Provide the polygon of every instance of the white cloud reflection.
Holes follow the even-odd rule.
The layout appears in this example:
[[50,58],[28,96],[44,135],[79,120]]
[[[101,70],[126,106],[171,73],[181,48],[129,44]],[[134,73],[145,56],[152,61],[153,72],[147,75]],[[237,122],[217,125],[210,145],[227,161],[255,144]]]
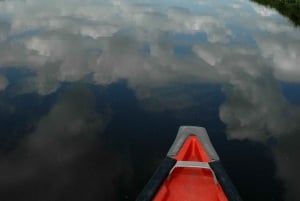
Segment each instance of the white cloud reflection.
[[[258,45],[261,52],[262,56],[271,61],[269,64],[273,66],[274,72],[277,78],[283,81],[296,82],[300,82],[300,71],[299,67],[300,61],[300,48],[299,44],[300,38],[299,30],[293,32],[288,32],[275,34],[271,37],[266,37],[257,39],[259,41]],[[289,33],[288,36],[285,35]]]
[[263,141],[270,137],[274,137],[290,133],[299,128],[297,121],[300,117],[300,108],[289,103],[283,95],[279,86],[278,80],[274,74],[274,70],[270,65],[270,63],[260,56],[260,52],[256,52],[256,48],[249,48],[233,47],[229,49],[227,46],[213,45],[208,45],[204,46],[195,46],[194,50],[197,55],[212,66],[220,75],[226,79],[224,83],[224,92],[227,97],[225,102],[220,109],[220,116],[222,120],[228,127],[228,133],[231,139],[249,139]]
[[[93,81],[98,84],[109,84],[125,78],[133,89],[139,90],[144,86],[160,87],[180,82],[200,82],[229,83],[239,93],[238,98],[243,97],[251,102],[251,97],[260,97],[265,92],[261,88],[259,80],[271,80],[266,85],[266,90],[278,93],[269,95],[273,100],[280,100],[273,105],[282,105],[286,107],[285,101],[276,85],[277,80],[288,81],[299,81],[299,56],[300,50],[297,44],[300,40],[299,31],[292,28],[282,20],[263,19],[259,18],[253,12],[243,10],[248,15],[242,15],[238,21],[232,16],[213,15],[201,14],[201,12],[192,12],[177,5],[165,8],[158,4],[136,3],[129,1],[91,1],[82,6],[81,1],[69,2],[44,2],[32,1],[9,1],[1,2],[0,8],[5,24],[0,33],[6,33],[6,42],[2,42],[0,60],[0,66],[25,66],[36,73],[36,76],[24,79],[18,93],[23,93],[35,91],[41,94],[48,94],[54,92],[59,87],[61,82],[74,82],[84,79],[87,75],[92,75]],[[242,47],[231,45],[230,40],[241,37],[240,29],[249,29],[250,34],[246,40],[251,39],[256,42],[255,47],[243,43]],[[182,35],[187,37],[205,33],[207,38],[197,42],[184,42],[185,38],[178,40],[171,38],[172,34]],[[176,54],[174,47],[184,45],[190,47],[193,53],[183,57]],[[268,107],[268,100],[256,98],[257,104],[265,104],[255,108]],[[255,4],[247,5],[257,11],[269,11]],[[224,114],[225,110],[223,106],[220,113],[225,123],[227,118],[234,118]],[[238,22],[238,28],[233,28],[229,25],[231,21]],[[233,10],[244,9],[244,6],[234,6]],[[240,23],[244,20],[251,22],[248,26]],[[242,5],[239,1],[233,1],[231,5]],[[5,77],[1,76],[6,88]],[[138,96],[144,97],[139,91]],[[242,75],[248,78],[243,80]]]
[[8,85],[8,83],[9,83],[7,79],[4,75],[0,74],[0,91],[5,90]]
[[252,6],[255,11],[256,12],[260,15],[264,17],[269,17],[275,15],[276,15],[276,11],[274,9],[270,8],[260,5],[254,3],[253,5],[252,3]]
[[[141,84],[139,79],[145,75],[141,82],[154,83],[180,79],[182,73],[189,75],[192,70],[196,78],[218,82],[225,80],[219,74],[219,69],[212,70],[208,65],[213,65],[219,60],[218,56],[211,57],[203,51],[196,51],[204,61],[199,60],[191,55],[183,61],[174,54],[173,49],[179,42],[164,37],[166,33],[195,35],[201,33],[206,34],[208,43],[225,43],[231,41],[230,37],[238,38],[239,31],[228,27],[230,20],[227,16],[222,20],[216,16],[204,15],[175,7],[161,9],[158,5],[138,4],[126,1],[118,2],[110,2],[92,1],[82,6],[78,0],[72,3],[50,2],[39,3],[35,0],[30,1],[6,1],[1,3],[0,10],[10,24],[10,28],[1,28],[6,32],[6,38],[10,38],[9,42],[2,43],[0,62],[0,66],[26,66],[37,71],[37,75],[41,75],[46,67],[53,64],[55,70],[50,70],[55,76],[57,83],[65,81],[77,81],[92,73],[96,83],[107,84],[125,78],[136,85]],[[277,78],[287,80],[289,76],[297,79],[298,68],[297,68],[299,49],[296,44],[299,38],[295,38],[293,43],[286,41],[282,42],[281,38],[265,37],[258,34],[253,37],[257,42],[263,56],[267,58],[272,57],[274,63],[268,65],[275,67]],[[257,26],[267,33],[279,27],[270,20],[252,21],[251,26]],[[283,26],[288,28],[283,34],[296,32],[286,25],[282,25],[278,30],[285,30]],[[148,55],[143,51],[144,45],[149,46],[150,51]],[[50,93],[55,89],[49,91],[37,90],[43,94]],[[242,17],[246,20],[252,17],[250,11],[249,16]],[[25,32],[29,30],[42,30],[37,32]],[[261,7],[251,4],[253,8]],[[240,2],[233,2],[233,4],[240,4]],[[189,43],[192,48],[195,44]],[[35,83],[41,79],[35,79]]]

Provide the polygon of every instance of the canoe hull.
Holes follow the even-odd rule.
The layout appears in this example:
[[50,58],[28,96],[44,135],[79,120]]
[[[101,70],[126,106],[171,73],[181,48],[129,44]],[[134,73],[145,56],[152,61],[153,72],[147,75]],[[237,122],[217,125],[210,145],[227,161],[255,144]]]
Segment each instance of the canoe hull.
[[138,197],[136,201],[241,201],[241,199],[221,164],[219,158],[212,145],[205,129],[201,127],[187,126],[182,126],[179,130],[176,138],[167,155],[167,156]]

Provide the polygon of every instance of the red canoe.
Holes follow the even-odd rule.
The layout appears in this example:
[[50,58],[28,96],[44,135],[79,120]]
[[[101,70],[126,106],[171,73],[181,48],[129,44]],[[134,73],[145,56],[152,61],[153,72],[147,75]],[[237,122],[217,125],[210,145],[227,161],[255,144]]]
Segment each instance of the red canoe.
[[167,155],[167,156],[138,197],[136,201],[241,201],[241,199],[223,168],[216,152],[212,145],[205,129],[201,127],[187,126],[182,126],[179,130],[176,138]]

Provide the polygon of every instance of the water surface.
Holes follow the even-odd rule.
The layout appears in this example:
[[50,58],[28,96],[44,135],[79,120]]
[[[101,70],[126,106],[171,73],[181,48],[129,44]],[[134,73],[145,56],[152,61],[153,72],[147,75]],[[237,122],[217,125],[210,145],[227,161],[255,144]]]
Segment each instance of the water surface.
[[300,29],[273,9],[245,0],[216,1],[196,0],[187,1],[173,0],[162,1],[134,0],[90,0],[86,1],[70,0],[61,1],[35,0],[10,0],[0,2],[0,191],[3,201],[31,200],[29,201],[94,200],[134,200],[166,153],[173,140],[180,125],[195,125],[205,127],[226,169],[244,200],[295,201],[299,199],[300,113]]

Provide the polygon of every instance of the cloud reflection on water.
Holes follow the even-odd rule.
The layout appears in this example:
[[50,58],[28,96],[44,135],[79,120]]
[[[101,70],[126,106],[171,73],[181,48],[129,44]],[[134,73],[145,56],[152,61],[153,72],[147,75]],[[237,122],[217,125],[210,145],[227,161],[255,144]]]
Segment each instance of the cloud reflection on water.
[[118,191],[130,188],[131,169],[128,163],[120,156],[108,148],[101,141],[101,135],[110,119],[110,110],[97,113],[93,110],[93,97],[88,90],[82,87],[74,87],[61,97],[57,104],[53,107],[49,113],[40,119],[34,132],[21,141],[17,149],[10,153],[1,155],[0,158],[0,188],[1,198],[5,200],[30,200],[34,201],[47,200],[104,200],[117,200],[118,195]]
[[7,79],[4,75],[0,74],[0,91],[5,90],[9,83]]

